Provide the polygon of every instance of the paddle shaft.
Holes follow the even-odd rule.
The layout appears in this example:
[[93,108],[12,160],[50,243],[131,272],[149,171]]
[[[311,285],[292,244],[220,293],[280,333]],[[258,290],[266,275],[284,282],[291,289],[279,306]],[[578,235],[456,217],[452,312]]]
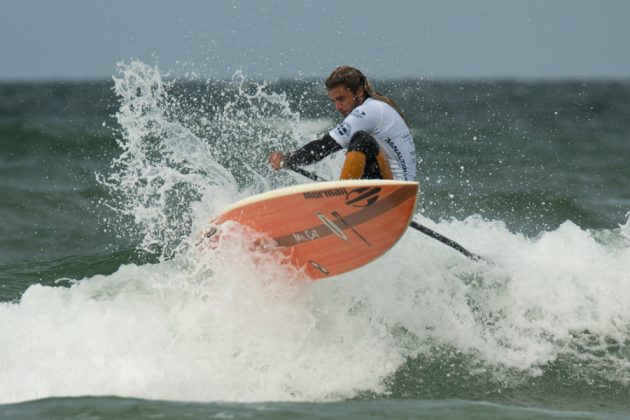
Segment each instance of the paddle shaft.
[[289,169],[314,181],[322,182],[329,181],[325,179],[312,172],[303,169],[299,167],[287,167],[287,169]]
[[[431,237],[456,250],[467,257],[476,261],[482,259],[479,255],[472,253],[456,242],[412,220],[409,226],[420,232]],[[299,167],[285,167],[295,172],[312,180],[321,182],[327,180],[314,173]]]

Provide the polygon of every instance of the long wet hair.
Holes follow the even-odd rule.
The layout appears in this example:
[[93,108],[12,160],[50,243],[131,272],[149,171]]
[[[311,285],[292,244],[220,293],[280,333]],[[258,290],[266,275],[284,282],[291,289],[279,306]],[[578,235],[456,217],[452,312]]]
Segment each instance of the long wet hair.
[[333,89],[339,86],[343,86],[350,90],[352,93],[356,94],[359,87],[363,87],[367,97],[372,97],[372,98],[386,103],[393,107],[404,120],[406,119],[400,108],[394,100],[376,91],[371,83],[361,71],[351,66],[340,66],[335,69],[325,81],[325,85],[327,90]]

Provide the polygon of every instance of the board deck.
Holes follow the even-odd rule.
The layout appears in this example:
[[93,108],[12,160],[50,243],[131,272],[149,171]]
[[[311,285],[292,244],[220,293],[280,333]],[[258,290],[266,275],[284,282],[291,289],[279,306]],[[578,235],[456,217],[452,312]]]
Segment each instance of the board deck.
[[415,211],[419,186],[418,182],[384,180],[346,180],[305,184],[275,190],[247,198],[230,206],[220,215],[211,221],[211,225],[217,226],[228,221],[235,221],[269,237],[295,267],[303,269],[308,276],[314,280],[341,274],[365,265],[385,253],[401,238],[408,226]]

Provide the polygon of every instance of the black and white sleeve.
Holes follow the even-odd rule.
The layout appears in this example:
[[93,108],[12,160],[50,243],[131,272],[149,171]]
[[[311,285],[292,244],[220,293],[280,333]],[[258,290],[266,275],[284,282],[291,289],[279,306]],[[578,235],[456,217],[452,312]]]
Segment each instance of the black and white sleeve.
[[308,143],[299,149],[286,155],[284,161],[284,166],[290,167],[308,165],[318,162],[333,153],[342,149],[342,147],[328,134],[320,139],[312,141]]

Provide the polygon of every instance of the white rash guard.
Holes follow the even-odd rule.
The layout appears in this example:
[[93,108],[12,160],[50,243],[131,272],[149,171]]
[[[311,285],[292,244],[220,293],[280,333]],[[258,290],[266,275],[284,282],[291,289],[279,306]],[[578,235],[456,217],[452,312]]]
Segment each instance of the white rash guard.
[[354,109],[344,120],[328,133],[343,149],[347,149],[353,135],[359,131],[365,131],[373,137],[386,155],[395,180],[415,181],[416,173],[416,153],[412,137],[408,127],[396,110],[387,103],[368,97],[362,104]]

